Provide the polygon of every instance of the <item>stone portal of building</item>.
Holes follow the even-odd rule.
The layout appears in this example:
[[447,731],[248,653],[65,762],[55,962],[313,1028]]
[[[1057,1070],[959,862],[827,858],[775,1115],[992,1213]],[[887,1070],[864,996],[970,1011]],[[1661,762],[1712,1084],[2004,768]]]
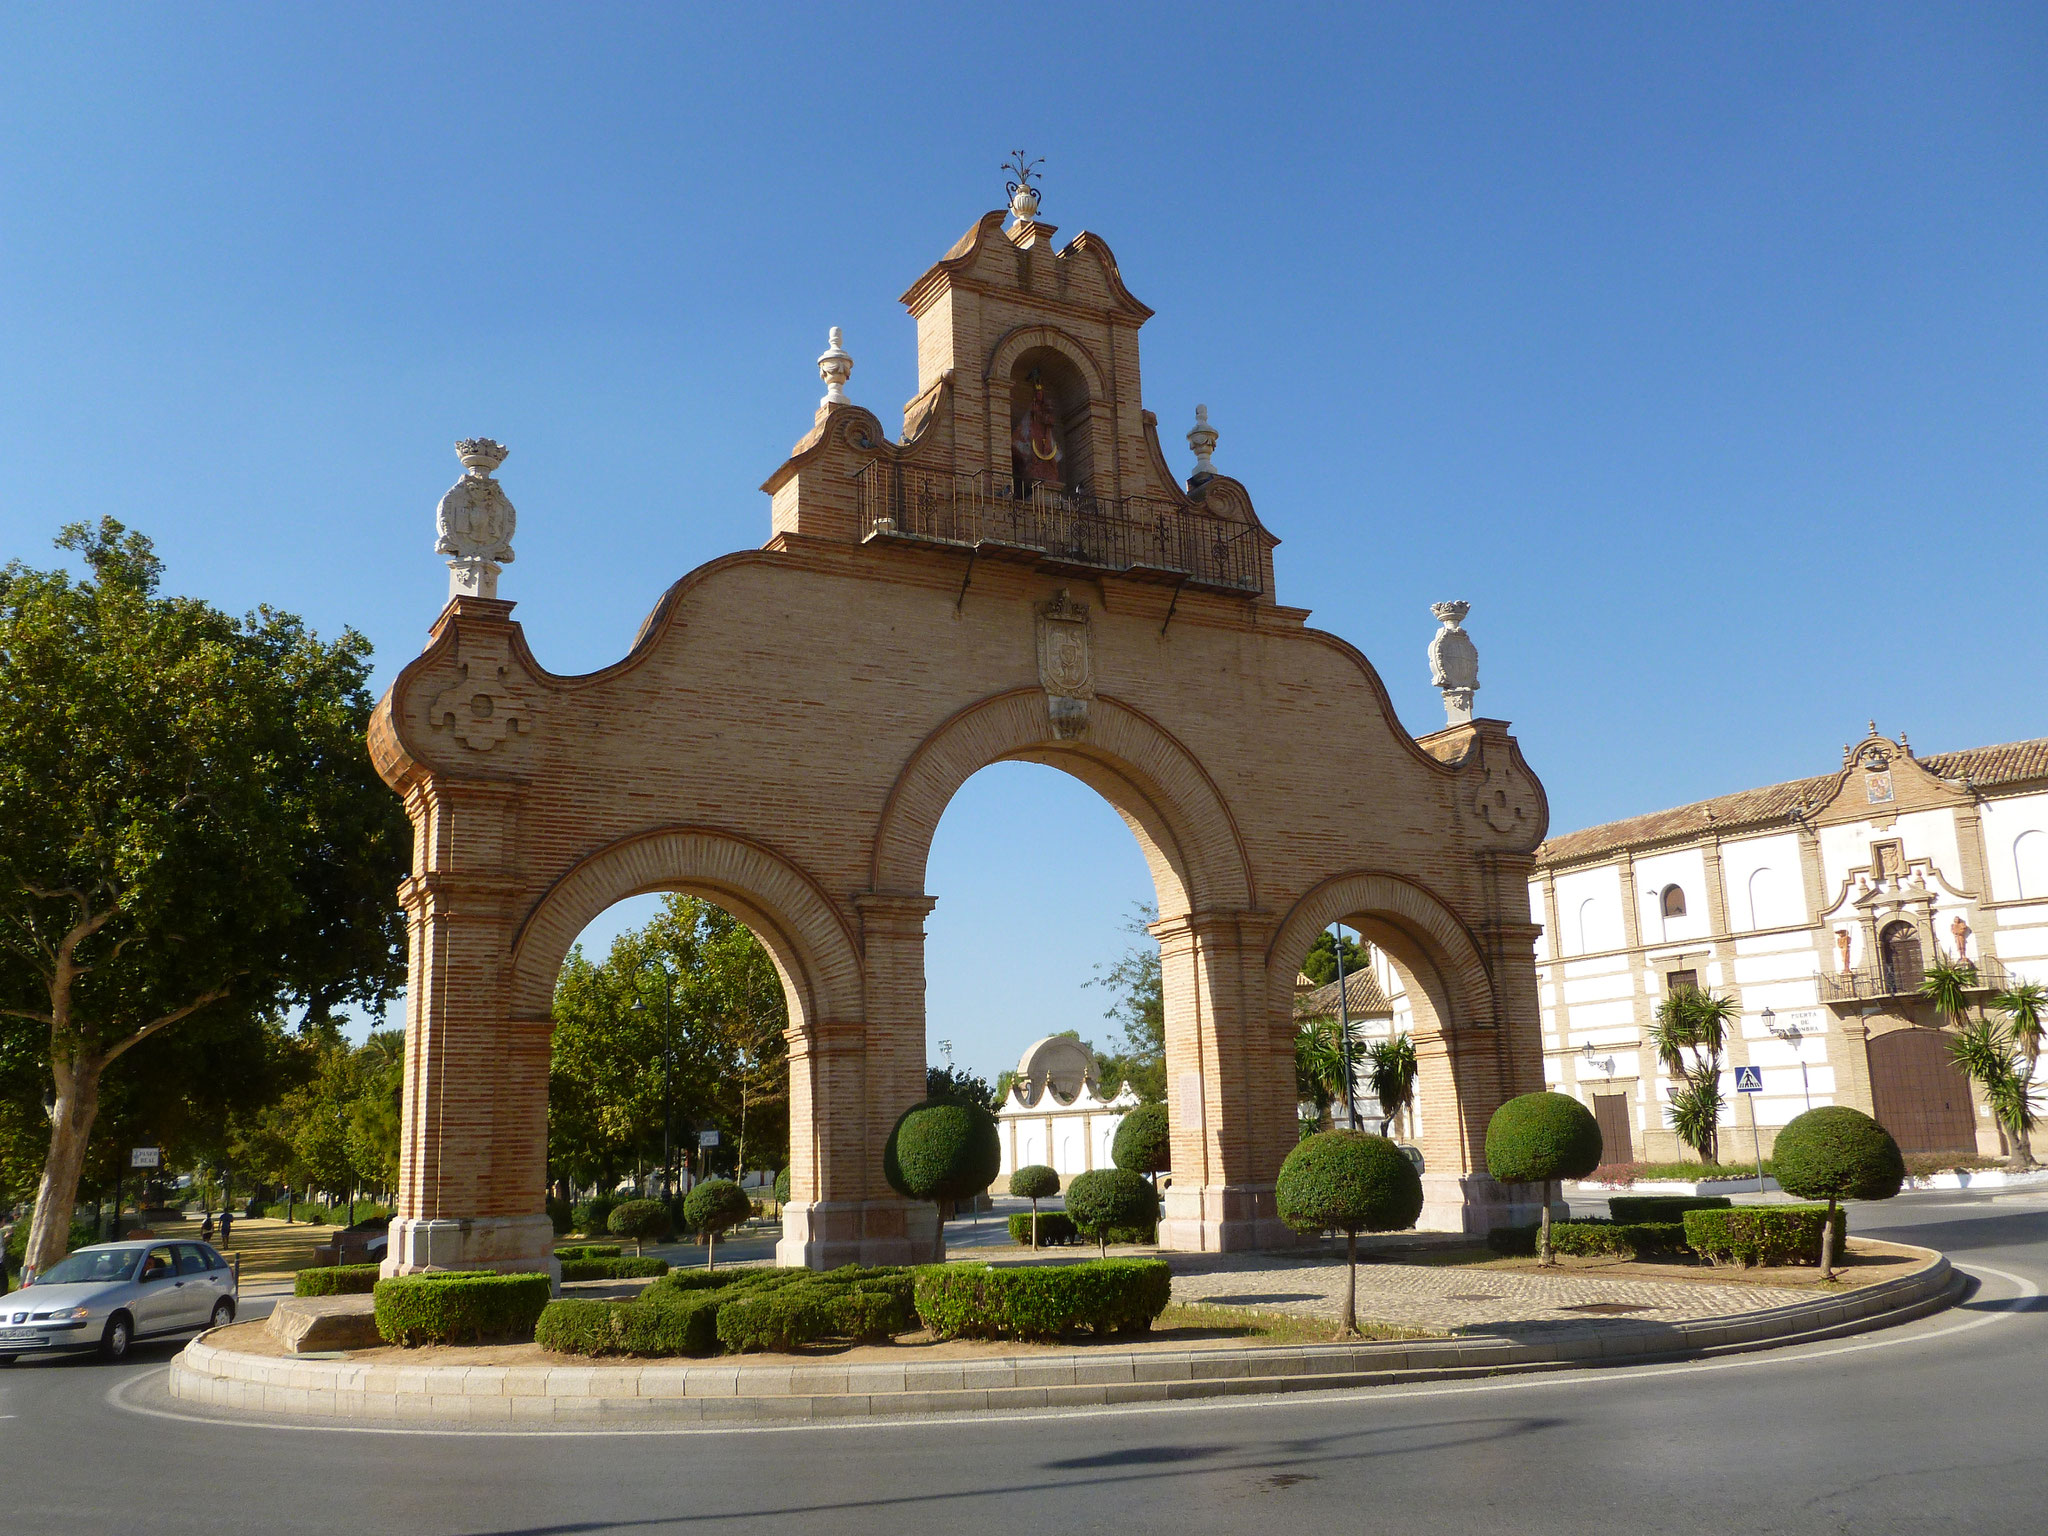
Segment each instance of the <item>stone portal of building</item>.
[[[1242,484],[1208,467],[1217,433],[1197,423],[1198,474],[1177,483],[1141,399],[1138,334],[1147,317],[1103,240],[1085,232],[1055,251],[1048,224],[990,213],[909,289],[920,377],[897,440],[845,393],[853,361],[836,339],[819,366],[831,389],[790,458],[768,478],[771,537],[686,575],[664,594],[624,659],[589,676],[555,676],[537,662],[495,585],[513,527],[506,502],[478,549],[458,548],[451,600],[376,711],[370,745],[415,825],[402,1170],[386,1269],[545,1267],[552,1244],[544,1198],[551,1003],[559,965],[582,927],[614,902],[649,891],[690,891],[725,907],[757,933],[780,969],[790,1008],[792,1187],[779,1253],[786,1264],[927,1261],[943,1250],[933,1207],[900,1200],[882,1178],[881,1145],[894,1119],[925,1090],[925,860],[939,818],[963,780],[997,760],[1043,762],[1090,784],[1121,813],[1149,860],[1160,916],[1173,1174],[1160,1241],[1172,1249],[1225,1250],[1286,1243],[1272,1188],[1297,1127],[1291,1015],[1295,972],[1319,929],[1342,919],[1397,965],[1414,1007],[1429,1225],[1477,1230],[1537,1209],[1484,1174],[1483,1128],[1503,1097],[1543,1087],[1528,875],[1548,820],[1544,793],[1502,721],[1476,718],[1418,739],[1405,732],[1367,659],[1276,600],[1270,536]],[[470,443],[465,504],[492,498],[498,445]]]

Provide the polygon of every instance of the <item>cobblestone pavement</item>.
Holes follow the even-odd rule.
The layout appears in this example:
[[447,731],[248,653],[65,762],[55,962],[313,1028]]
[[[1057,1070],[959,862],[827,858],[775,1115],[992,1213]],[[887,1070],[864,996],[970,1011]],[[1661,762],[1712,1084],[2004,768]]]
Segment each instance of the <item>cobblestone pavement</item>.
[[[1524,1272],[1378,1262],[1359,1267],[1357,1309],[1360,1320],[1420,1329],[1526,1337],[1607,1317],[1665,1323],[1774,1308],[1813,1298],[1810,1290],[1767,1285],[1720,1285],[1591,1276],[1582,1272],[1552,1277]],[[1172,1297],[1179,1302],[1203,1302],[1335,1318],[1341,1309],[1346,1267],[1341,1260],[1236,1255],[1206,1257],[1190,1264],[1176,1255]]]

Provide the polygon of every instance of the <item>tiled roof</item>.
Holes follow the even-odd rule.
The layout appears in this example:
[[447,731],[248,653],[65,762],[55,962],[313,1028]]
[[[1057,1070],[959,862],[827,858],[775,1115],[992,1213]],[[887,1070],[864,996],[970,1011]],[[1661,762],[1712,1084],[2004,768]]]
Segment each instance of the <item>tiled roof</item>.
[[[1350,1018],[1392,1017],[1391,1005],[1380,988],[1372,971],[1368,969],[1348,973],[1345,979],[1345,994]],[[1294,1017],[1298,1020],[1322,1017],[1335,1017],[1339,1014],[1337,984],[1334,980],[1322,986],[1297,994],[1294,1000]]]
[[[1549,839],[1536,850],[1538,866],[1570,862],[1660,840],[1699,834],[1712,825],[1724,830],[1787,821],[1792,811],[1832,792],[1839,775],[1833,773],[1735,793],[1588,828]],[[1918,757],[1916,761],[1936,775],[1952,781],[1967,776],[1978,789],[2048,776],[2048,738]]]

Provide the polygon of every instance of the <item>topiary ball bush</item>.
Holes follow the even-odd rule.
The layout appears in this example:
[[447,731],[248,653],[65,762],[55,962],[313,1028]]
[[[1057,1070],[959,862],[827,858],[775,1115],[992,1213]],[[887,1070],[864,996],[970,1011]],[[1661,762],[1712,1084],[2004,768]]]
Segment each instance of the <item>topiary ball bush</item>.
[[751,1213],[751,1200],[737,1183],[726,1179],[711,1179],[699,1183],[690,1190],[683,1202],[684,1221],[691,1231],[706,1233],[722,1232],[747,1220]]
[[1065,1210],[1078,1229],[1093,1236],[1109,1227],[1150,1226],[1156,1218],[1157,1198],[1146,1180],[1135,1172],[1120,1168],[1094,1170],[1077,1175],[1067,1186]]
[[1116,1133],[1112,1147],[1112,1160],[1117,1168],[1144,1174],[1152,1174],[1170,1169],[1170,1147],[1168,1113],[1164,1104],[1150,1104],[1141,1106],[1125,1115]]
[[949,1101],[925,1101],[906,1110],[893,1127],[884,1148],[884,1174],[890,1186],[910,1199],[935,1201],[964,1199],[978,1194],[993,1184],[1001,1165],[1001,1144],[993,1115],[982,1106]]
[[1600,1163],[1604,1146],[1596,1119],[1582,1103],[1559,1092],[1538,1092],[1511,1099],[1494,1112],[1487,1129],[1485,1147],[1488,1170],[1496,1180],[1506,1184],[1540,1183],[1588,1176]]
[[1047,1165],[1031,1165],[1015,1170],[1010,1179],[1010,1194],[1014,1197],[1035,1200],[1048,1198],[1059,1193],[1061,1182],[1056,1170]]
[[1280,1218],[1296,1231],[1390,1231],[1413,1227],[1424,1205],[1421,1179],[1410,1159],[1388,1138],[1350,1130],[1335,1130],[1316,1134],[1298,1143],[1283,1162],[1275,1189]]
[[610,1212],[607,1221],[608,1230],[614,1234],[631,1238],[638,1242],[665,1240],[672,1230],[672,1219],[665,1204],[657,1200],[629,1200],[618,1205]]
[[1779,1131],[1772,1155],[1773,1172],[1782,1189],[1799,1198],[1814,1200],[1884,1200],[1897,1195],[1906,1175],[1902,1154],[1893,1137],[1873,1118],[1845,1105],[1806,1110]]
[[788,1204],[792,1198],[792,1169],[785,1166],[778,1174],[774,1186],[775,1197],[778,1203]]

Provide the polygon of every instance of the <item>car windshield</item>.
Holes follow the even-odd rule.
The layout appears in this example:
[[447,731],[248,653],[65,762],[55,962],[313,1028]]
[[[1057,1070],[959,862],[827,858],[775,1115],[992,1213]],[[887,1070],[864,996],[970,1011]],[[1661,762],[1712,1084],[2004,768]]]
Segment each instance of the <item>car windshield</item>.
[[136,1251],[131,1250],[85,1251],[74,1253],[37,1275],[35,1283],[39,1285],[53,1285],[119,1281],[127,1278],[135,1263]]

